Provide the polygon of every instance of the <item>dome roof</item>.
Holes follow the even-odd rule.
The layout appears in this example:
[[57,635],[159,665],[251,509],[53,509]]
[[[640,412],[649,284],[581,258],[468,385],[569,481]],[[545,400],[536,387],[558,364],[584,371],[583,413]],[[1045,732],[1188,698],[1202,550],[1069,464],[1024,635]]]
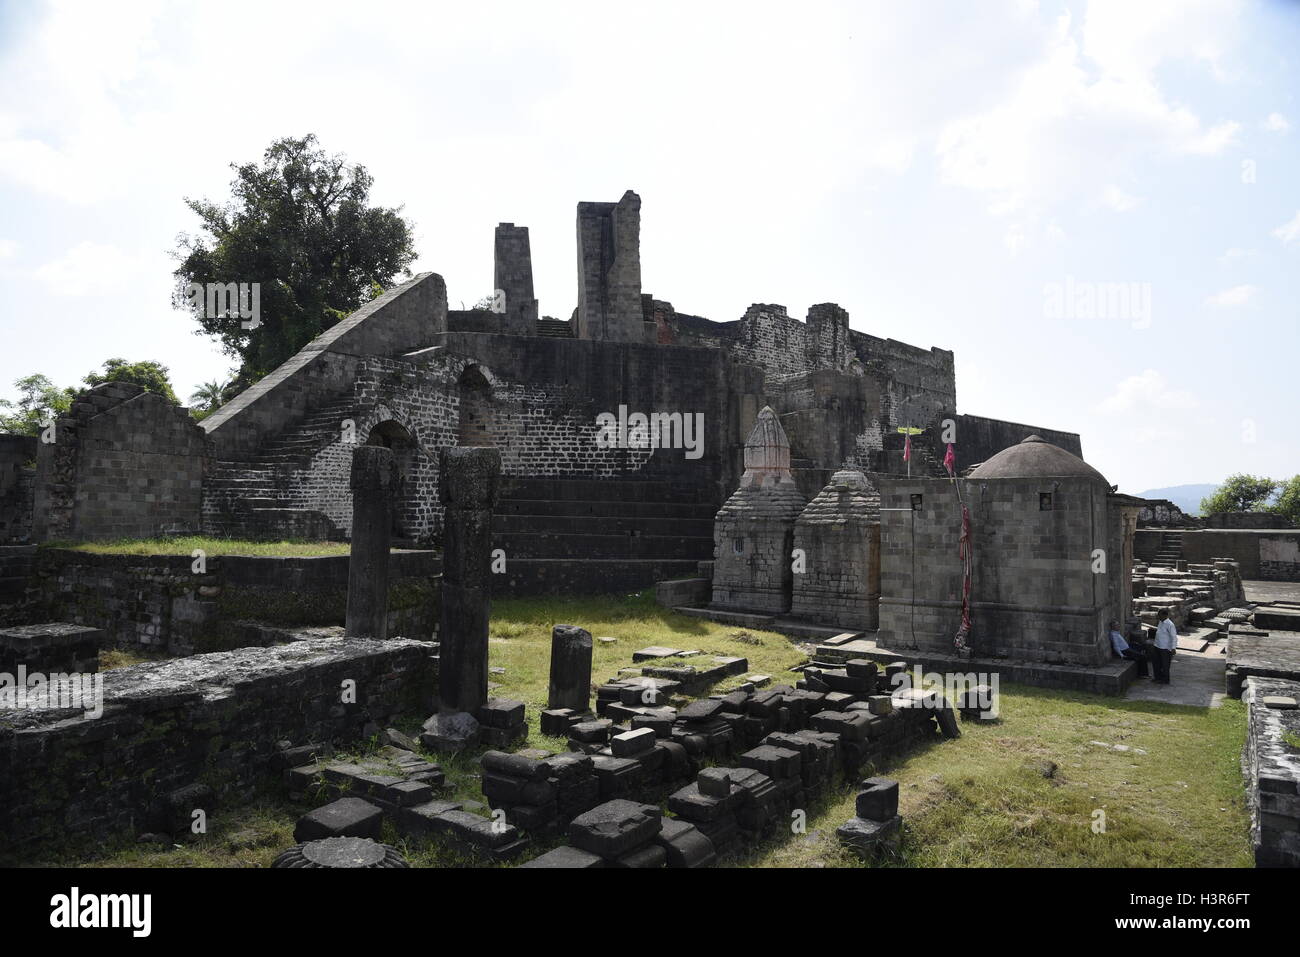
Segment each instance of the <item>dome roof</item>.
[[1002,450],[970,472],[970,479],[1009,478],[1087,478],[1109,485],[1104,476],[1077,456],[1064,449],[1050,443],[1037,435],[1030,435],[1019,443]]

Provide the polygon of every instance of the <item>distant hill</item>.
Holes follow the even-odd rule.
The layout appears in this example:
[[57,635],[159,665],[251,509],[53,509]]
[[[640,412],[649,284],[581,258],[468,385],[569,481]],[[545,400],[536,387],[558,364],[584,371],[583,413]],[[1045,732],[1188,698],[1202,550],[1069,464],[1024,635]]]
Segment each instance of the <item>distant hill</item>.
[[1174,503],[1186,514],[1199,514],[1201,500],[1210,495],[1218,488],[1218,484],[1188,484],[1172,487],[1152,489],[1138,493],[1139,497],[1158,499],[1165,499]]

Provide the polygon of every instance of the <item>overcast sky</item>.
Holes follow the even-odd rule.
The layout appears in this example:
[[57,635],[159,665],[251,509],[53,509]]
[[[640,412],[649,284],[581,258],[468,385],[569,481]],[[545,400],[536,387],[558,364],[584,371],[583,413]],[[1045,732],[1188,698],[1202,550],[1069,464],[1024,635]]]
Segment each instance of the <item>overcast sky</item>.
[[[731,321],[753,302],[781,302],[800,318],[812,302],[838,301],[861,331],[956,351],[958,410],[1082,433],[1084,456],[1125,491],[1219,479],[1239,470],[1285,477],[1299,472],[1300,130],[1300,5],[1280,2],[1117,2],[669,3],[158,3],[0,1],[0,384],[37,371],[69,386],[111,356],[166,363],[183,400],[200,381],[227,376],[231,364],[169,301],[176,234],[197,228],[182,197],[227,198],[233,162],[256,160],[275,137],[308,133],[371,170],[376,203],[401,206],[416,225],[417,270],[442,273],[454,308],[491,294],[493,226],[503,220],[529,226],[541,312],[566,319],[576,303],[575,203],[641,194],[643,289],[682,311]],[[1132,291],[1127,312],[1112,295]]]

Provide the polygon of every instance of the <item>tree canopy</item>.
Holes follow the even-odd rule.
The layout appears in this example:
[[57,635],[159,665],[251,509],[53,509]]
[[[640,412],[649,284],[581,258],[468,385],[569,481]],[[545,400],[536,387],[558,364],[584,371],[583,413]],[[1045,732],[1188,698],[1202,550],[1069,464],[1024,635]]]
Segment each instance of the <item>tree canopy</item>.
[[177,237],[179,266],[174,272],[180,290],[192,284],[259,283],[258,322],[204,308],[203,301],[188,303],[203,333],[219,341],[226,353],[240,360],[239,381],[252,382],[274,369],[322,332],[388,286],[400,272],[407,276],[414,257],[412,227],[400,210],[368,205],[372,178],[363,165],[349,165],[342,155],[327,155],[311,134],[277,139],[265,152],[262,163],[233,164],[232,198],[224,204],[186,198],[185,203],[201,219],[203,235]]
[[1213,494],[1202,499],[1201,506],[1202,515],[1217,512],[1247,512],[1260,510],[1277,490],[1279,483],[1269,478],[1243,474],[1234,474],[1226,479]]
[[75,395],[74,390],[56,387],[49,378],[38,372],[15,381],[14,386],[20,394],[17,403],[0,398],[0,424],[0,432],[30,435],[39,435],[43,427],[42,423],[55,419],[67,412]]
[[155,361],[148,360],[132,362],[119,358],[112,358],[104,362],[102,372],[93,371],[86,375],[83,380],[87,386],[92,387],[108,382],[124,382],[133,383],[162,396],[174,403],[179,403],[169,378],[168,368]]

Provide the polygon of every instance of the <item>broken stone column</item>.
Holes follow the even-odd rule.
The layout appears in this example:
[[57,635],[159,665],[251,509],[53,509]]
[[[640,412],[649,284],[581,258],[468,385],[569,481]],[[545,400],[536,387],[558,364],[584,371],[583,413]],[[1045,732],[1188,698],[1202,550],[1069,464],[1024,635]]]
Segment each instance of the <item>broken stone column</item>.
[[501,459],[497,448],[453,447],[441,450],[439,488],[444,509],[444,559],[440,625],[439,702],[441,710],[465,712],[476,717],[488,698],[488,638],[490,599],[491,529],[492,510],[497,501]]
[[585,712],[589,709],[593,645],[591,633],[577,626],[562,624],[553,627],[549,681],[548,709],[569,709],[577,713]]
[[769,613],[788,612],[792,596],[792,543],[795,520],[806,504],[791,474],[789,440],[771,407],[762,408],[743,451],[745,468],[739,487],[718,512],[714,524],[715,556],[712,601],[714,607]]
[[394,491],[397,483],[396,461],[392,450],[382,446],[362,445],[353,450],[350,484],[353,498],[353,516],[345,628],[346,636],[386,639],[387,620],[388,568]]

